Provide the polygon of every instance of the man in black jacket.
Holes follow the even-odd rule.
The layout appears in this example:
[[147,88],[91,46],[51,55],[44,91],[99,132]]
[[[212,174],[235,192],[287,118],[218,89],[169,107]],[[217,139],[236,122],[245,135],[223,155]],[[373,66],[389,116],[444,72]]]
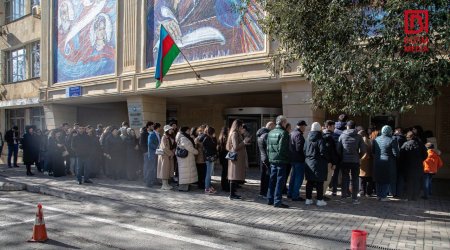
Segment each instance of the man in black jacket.
[[[327,120],[324,124],[325,128],[323,131],[323,137],[325,141],[325,146],[327,147],[328,155],[329,153],[328,160],[329,158],[328,167],[328,174],[327,178],[324,183],[324,195],[331,181],[333,173],[336,168],[336,167],[339,162],[339,156],[337,152],[337,143],[335,140],[336,136],[334,132],[335,128],[335,122],[331,120]],[[330,199],[324,196],[324,197],[325,201],[326,200]]]
[[89,179],[89,169],[90,171],[89,161],[90,151],[92,150],[90,147],[90,141],[88,136],[85,131],[85,127],[78,127],[78,134],[74,134],[72,141],[71,147],[76,156],[77,176],[78,183],[81,185],[82,183],[82,178],[84,175],[84,183],[93,183]]
[[305,201],[300,195],[300,189],[302,185],[304,179],[305,171],[305,156],[303,148],[304,148],[305,140],[303,134],[306,129],[307,123],[303,120],[297,121],[297,128],[291,132],[290,137],[289,144],[290,158],[292,169],[289,185],[288,193],[287,195],[292,198],[292,201]]
[[7,142],[8,148],[8,156],[7,161],[9,169],[10,168],[12,168],[11,161],[11,157],[14,156],[13,160],[14,166],[15,167],[19,167],[17,164],[17,159],[19,146],[19,142],[20,140],[18,128],[17,126],[13,126],[13,128],[9,130],[5,133],[5,141]]
[[260,155],[260,182],[261,180],[260,189],[260,197],[264,198],[265,199],[267,195],[269,181],[270,175],[270,164],[268,160],[267,153],[267,136],[268,134],[275,126],[274,122],[271,121],[266,124],[266,126],[258,130],[256,134],[257,138],[257,143]]

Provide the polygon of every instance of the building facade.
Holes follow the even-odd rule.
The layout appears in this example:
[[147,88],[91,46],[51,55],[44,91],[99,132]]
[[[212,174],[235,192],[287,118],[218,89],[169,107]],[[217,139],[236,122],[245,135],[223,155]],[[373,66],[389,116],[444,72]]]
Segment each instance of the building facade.
[[[218,129],[229,125],[232,120],[238,118],[244,119],[253,132],[268,121],[280,114],[286,115],[293,126],[300,118],[309,123],[336,117],[324,111],[312,109],[311,101],[312,87],[295,64],[276,75],[271,75],[267,70],[268,56],[276,49],[276,43],[270,41],[256,21],[262,14],[261,8],[252,0],[248,8],[236,10],[235,1],[219,0],[214,1],[112,0],[53,0],[43,1],[21,0],[7,0],[0,10],[2,65],[1,108],[1,132],[13,125],[33,124],[41,128],[53,129],[65,122],[95,125],[99,123],[118,125],[123,121],[129,121],[132,128],[139,129],[149,120],[163,124],[170,120],[177,120],[180,125],[195,126],[207,123]],[[437,99],[433,105],[419,108],[412,113],[355,117],[356,122],[367,128],[372,122],[405,127],[421,125],[435,134],[439,147],[444,153],[444,158],[449,161],[450,144],[449,117],[446,113],[450,102],[450,91],[443,88],[443,95]],[[156,89],[154,76],[155,60],[159,46],[159,28],[162,23],[171,34],[186,58],[201,77],[198,79],[181,55],[174,63],[160,88]],[[450,170],[444,169],[441,175],[450,177]]]

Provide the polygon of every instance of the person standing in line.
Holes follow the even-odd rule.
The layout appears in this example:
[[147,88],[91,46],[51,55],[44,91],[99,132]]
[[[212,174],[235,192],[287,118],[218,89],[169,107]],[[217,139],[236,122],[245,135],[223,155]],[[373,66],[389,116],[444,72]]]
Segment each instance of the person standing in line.
[[236,158],[234,160],[230,159],[228,161],[228,178],[230,182],[230,193],[229,200],[241,199],[241,196],[237,195],[236,192],[238,182],[245,180],[246,170],[248,165],[248,161],[246,147],[246,143],[248,143],[250,139],[249,137],[243,138],[243,134],[245,131],[242,120],[235,119],[232,124],[226,146],[226,150],[229,151],[229,154],[232,153],[236,154]]
[[157,178],[162,180],[162,185],[161,190],[169,190],[173,188],[169,183],[169,179],[174,176],[174,163],[173,159],[175,155],[172,144],[171,136],[173,132],[173,128],[169,125],[164,125],[164,134],[161,139],[161,142],[159,146],[160,154],[158,154]]
[[373,183],[373,162],[372,143],[366,131],[362,130],[357,133],[362,136],[364,143],[366,147],[366,152],[363,156],[360,161],[360,175],[359,173],[360,181],[360,190],[359,192],[360,196],[372,196],[374,188]]
[[274,207],[283,208],[288,208],[288,205],[282,203],[282,194],[283,186],[285,186],[285,173],[287,166],[290,162],[289,155],[289,133],[285,129],[287,123],[287,119],[281,115],[276,118],[276,128],[269,132],[267,142],[267,149],[270,165],[271,163],[271,173],[270,177],[268,193],[267,197],[268,201],[268,205],[274,205]]
[[[400,157],[397,157],[397,163],[396,161],[397,166],[397,170],[396,191],[396,195],[394,195],[395,198],[399,198],[404,196],[405,190],[406,175],[406,171],[403,167],[405,166],[400,161]],[[401,127],[397,127],[394,132],[393,139],[397,141],[398,148],[399,152],[402,146],[406,141],[406,138]]]
[[365,145],[361,136],[357,134],[354,121],[351,120],[347,122],[347,129],[340,136],[338,142],[338,153],[342,159],[341,163],[342,173],[342,199],[344,200],[350,195],[348,194],[349,188],[349,177],[351,173],[352,189],[353,189],[352,196],[352,201],[355,205],[360,203],[357,197],[359,188],[359,182],[360,158],[365,154],[366,150]]
[[177,156],[178,165],[179,169],[179,184],[178,191],[189,191],[189,185],[198,181],[198,176],[195,161],[195,156],[199,152],[194,148],[195,143],[188,133],[189,131],[189,127],[181,127],[180,131],[177,133],[176,138],[177,144],[179,148],[187,150],[188,154],[184,158]]
[[215,130],[213,127],[207,126],[205,130],[204,137],[202,141],[205,161],[207,168],[205,179],[205,193],[208,194],[213,194],[217,192],[213,186],[212,187],[211,180],[214,169],[214,164],[217,159],[217,141],[215,135]]
[[144,180],[146,184],[147,187],[150,187],[154,185],[157,181],[157,166],[158,158],[156,154],[156,150],[157,150],[160,144],[160,136],[159,131],[161,127],[161,124],[157,123],[153,125],[149,126],[149,132],[147,146],[148,144],[147,158],[148,156],[148,164],[146,165],[147,169],[144,169]]
[[34,132],[34,128],[31,126],[27,126],[26,131],[26,132],[23,137],[22,141],[23,157],[24,164],[26,165],[27,173],[26,171],[27,176],[31,176],[35,175],[31,172],[31,165],[37,165],[39,161],[39,150],[40,152],[39,146],[40,146],[38,137]]
[[97,177],[100,171],[101,161],[103,157],[103,153],[97,134],[96,130],[92,126],[88,125],[86,128],[86,132],[88,140],[89,149],[89,153],[87,161],[87,165],[88,165],[90,169],[89,172],[89,179]]
[[203,146],[201,142],[204,136],[204,130],[206,127],[206,125],[200,125],[202,126],[198,127],[195,133],[196,137],[194,138],[195,146],[199,153],[196,156],[196,163],[198,175],[198,185],[200,189],[205,189],[206,166],[205,159],[204,160]]
[[121,178],[120,174],[122,171],[124,161],[123,161],[125,149],[124,151],[124,144],[122,139],[120,138],[119,131],[115,126],[111,130],[111,135],[106,138],[105,145],[105,155],[107,158],[107,168],[111,176],[115,180]]
[[339,156],[337,150],[337,143],[335,140],[334,132],[335,128],[335,122],[331,120],[327,120],[324,124],[325,129],[323,131],[323,138],[325,142],[325,145],[327,149],[329,162],[328,161],[327,170],[327,176],[325,182],[324,180],[324,185],[323,189],[324,193],[324,197],[323,198],[326,202],[329,198],[325,196],[326,191],[328,187],[332,180],[332,174],[333,174],[336,167],[338,165],[340,161]]
[[424,145],[420,139],[411,131],[406,134],[407,141],[401,146],[400,153],[401,161],[406,172],[406,181],[407,183],[406,200],[413,201],[417,200],[420,194],[421,179],[423,176],[423,162],[428,157],[427,151]]
[[287,196],[293,200],[291,201],[306,201],[300,195],[300,191],[304,178],[306,165],[305,160],[304,147],[305,141],[303,133],[305,132],[307,125],[304,120],[297,121],[297,126],[295,130],[290,133],[289,143],[290,159],[290,164],[292,167],[292,174],[291,172],[289,187]]
[[153,127],[154,123],[149,121],[150,122],[147,122],[145,127],[142,128],[140,132],[139,143],[141,154],[143,158],[143,164],[142,168],[143,172],[143,179],[146,184],[147,184],[148,173],[149,167],[148,146],[148,140],[149,134],[153,129]]
[[326,206],[327,204],[323,199],[323,193],[324,181],[327,177],[328,166],[329,158],[329,152],[328,154],[326,143],[322,135],[322,129],[320,123],[314,122],[311,127],[311,132],[309,132],[308,136],[305,142],[304,147],[305,161],[307,166],[306,169],[305,174],[307,182],[306,185],[306,198],[305,205],[311,205],[314,203],[312,199],[312,191],[315,186],[317,193],[317,199],[316,206]]
[[3,135],[0,131],[0,159],[3,151],[4,142]]
[[226,127],[222,127],[219,137],[218,143],[217,146],[217,150],[219,154],[219,160],[222,167],[221,176],[221,185],[222,191],[227,192],[231,191],[230,190],[229,185],[229,181],[227,177],[228,171],[228,160],[225,158],[228,152],[226,148],[226,146],[228,135],[228,128]]
[[101,171],[103,175],[111,177],[111,171],[112,170],[108,169],[109,159],[107,159],[106,154],[106,142],[108,137],[111,136],[111,132],[112,128],[111,126],[107,126],[104,130],[99,139],[98,138],[100,144],[102,153],[101,160]]
[[257,141],[260,159],[260,195],[263,199],[267,199],[268,186],[270,178],[270,164],[268,160],[267,151],[267,137],[269,132],[275,128],[275,123],[271,121],[266,124],[266,126],[258,130],[256,135],[257,137]]
[[432,178],[443,165],[443,162],[439,154],[435,148],[433,143],[428,143],[426,144],[427,152],[428,156],[427,157],[423,163],[424,169],[424,184],[423,199],[428,199],[430,195],[431,197],[432,191]]
[[398,148],[397,141],[392,138],[392,130],[390,126],[384,125],[381,131],[381,135],[376,138],[373,143],[374,167],[374,176],[377,187],[376,186],[377,193],[377,197],[379,201],[390,201],[387,197],[389,190],[389,186],[395,177],[396,166],[396,158],[399,154]]
[[59,177],[66,175],[66,171],[64,163],[64,158],[67,154],[67,150],[65,145],[66,141],[65,137],[65,133],[62,129],[57,129],[51,131],[48,143],[49,166],[48,169],[50,176]]
[[[335,142],[338,143],[340,135],[346,130],[347,120],[348,120],[348,116],[344,114],[341,114],[338,119],[338,120],[335,124],[335,129],[333,135]],[[334,169],[331,182],[332,182],[332,195],[335,196],[337,195],[337,190],[339,178],[340,173],[342,172],[341,169],[341,162],[339,162]]]
[[93,183],[89,178],[89,172],[91,167],[89,164],[89,154],[91,149],[89,143],[89,139],[87,135],[86,136],[86,131],[84,127],[78,127],[78,135],[73,138],[72,143],[72,149],[75,155],[77,164],[76,167],[76,173],[78,184],[82,185],[83,176],[84,178],[84,183]]
[[[5,134],[5,141],[7,142],[8,148],[8,152],[7,163],[9,168],[15,167],[19,167],[17,164],[18,151],[19,147],[19,142],[20,140],[18,128],[17,126],[13,126],[12,129],[8,130]],[[13,156],[13,165],[11,165],[11,159]]]
[[78,130],[71,128],[68,129],[68,133],[67,135],[63,133],[61,135],[65,142],[65,148],[67,149],[68,155],[64,156],[65,162],[65,170],[67,175],[70,175],[75,174],[76,176],[77,160],[76,153],[72,150],[72,145],[74,138],[78,136]]
[[125,139],[126,151],[126,168],[127,180],[132,181],[136,180],[137,178],[137,174],[138,168],[140,164],[139,163],[142,158],[140,157],[139,150],[140,150],[139,145],[139,141],[136,136],[134,129],[128,127],[127,131],[127,135]]

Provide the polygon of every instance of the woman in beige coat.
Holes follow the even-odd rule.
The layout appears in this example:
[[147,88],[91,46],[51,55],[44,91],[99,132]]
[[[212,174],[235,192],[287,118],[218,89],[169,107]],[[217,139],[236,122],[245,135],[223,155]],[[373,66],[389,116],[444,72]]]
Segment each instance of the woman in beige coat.
[[241,197],[236,194],[236,189],[237,181],[241,181],[245,180],[246,169],[248,166],[248,162],[246,149],[246,145],[248,138],[243,139],[242,134],[244,132],[242,120],[236,119],[233,123],[230,130],[229,136],[227,141],[226,148],[229,152],[233,152],[237,153],[237,157],[235,161],[231,160],[228,160],[228,178],[230,182],[230,200],[235,199],[240,199]]
[[173,128],[169,125],[164,125],[164,134],[161,139],[161,142],[159,148],[163,153],[158,155],[157,174],[157,178],[162,180],[162,185],[161,189],[168,190],[172,189],[168,182],[169,179],[174,176],[174,146],[171,141],[170,137],[174,132]]
[[179,179],[179,191],[189,191],[189,184],[194,183],[198,181],[198,177],[196,165],[195,156],[199,153],[195,148],[195,144],[193,140],[188,133],[190,127],[182,127],[176,136],[176,140],[178,147],[184,149],[188,151],[187,157],[183,158],[177,156]]

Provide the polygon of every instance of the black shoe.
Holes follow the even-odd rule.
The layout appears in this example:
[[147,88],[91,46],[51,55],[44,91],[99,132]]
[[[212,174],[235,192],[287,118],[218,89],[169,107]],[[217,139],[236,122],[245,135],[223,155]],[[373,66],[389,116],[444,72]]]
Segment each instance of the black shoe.
[[13,167],[9,165],[8,168],[13,168]]
[[287,198],[290,199],[293,197],[291,195],[287,195]]
[[274,205],[274,207],[279,208],[288,208],[290,207],[286,204],[284,204],[282,203],[278,205]]
[[82,183],[82,181],[78,181],[78,184],[81,185]]
[[34,174],[30,171],[31,172],[27,172],[27,176],[34,176]]
[[296,198],[292,199],[292,201],[303,201],[301,202],[305,201],[305,199],[301,197]]
[[19,168],[19,166],[18,165],[14,165],[15,168]]
[[324,196],[323,199],[325,201],[329,201],[332,200],[328,197]]
[[94,183],[90,180],[85,180],[84,183]]
[[273,205],[274,203],[269,201],[267,204],[269,205]]
[[229,198],[230,200],[241,199],[241,196],[237,195],[230,195]]

